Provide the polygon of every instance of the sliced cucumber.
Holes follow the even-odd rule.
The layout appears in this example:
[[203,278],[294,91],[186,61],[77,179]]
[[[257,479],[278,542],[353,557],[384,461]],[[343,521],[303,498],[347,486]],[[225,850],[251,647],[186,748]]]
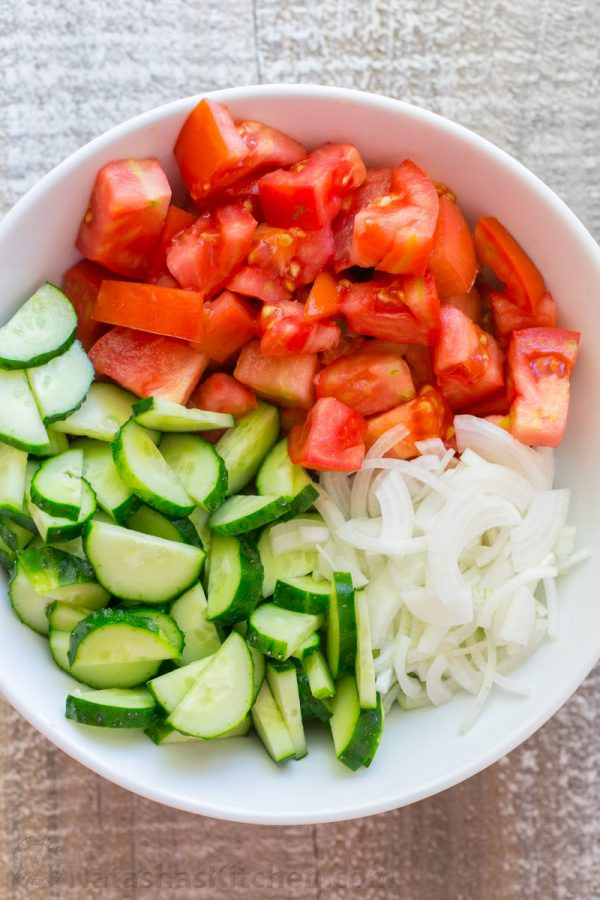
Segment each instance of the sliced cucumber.
[[217,737],[240,725],[246,717],[252,704],[253,694],[253,667],[251,654],[244,638],[234,630],[221,646],[205,669],[200,674],[192,687],[170,715],[168,721],[175,729],[199,738],[210,739]]
[[72,443],[72,448],[83,450],[83,475],[95,492],[98,505],[114,520],[119,524],[126,525],[132,513],[140,506],[140,500],[123,482],[116,467],[109,443],[88,438],[81,438]]
[[178,663],[185,644],[185,638],[183,633],[171,615],[162,610],[150,607],[136,606],[133,611],[137,614],[148,618],[156,624],[176,650],[178,655],[174,660]]
[[27,453],[22,450],[0,443],[0,510],[9,512],[18,515],[22,513],[25,491],[25,480],[27,461]]
[[143,505],[131,515],[127,524],[133,530],[152,535],[176,542],[185,543],[200,547],[202,543],[197,531],[188,517],[170,518],[147,505]]
[[144,502],[169,516],[186,516],[193,511],[195,504],[154,443],[150,434],[133,420],[129,420],[121,429],[112,446],[113,457],[122,480]]
[[213,655],[196,661],[150,680],[147,686],[158,704],[170,715],[193,686],[201,672],[212,662]]
[[237,493],[251,481],[264,458],[276,441],[279,430],[279,415],[276,408],[261,402],[256,408],[239,418],[236,427],[227,431],[216,445],[216,450],[225,463],[228,475],[228,495]]
[[260,496],[242,494],[230,496],[211,516],[208,524],[213,532],[224,535],[234,535],[253,531],[281,517],[290,507],[285,498],[274,496]]
[[300,577],[312,572],[316,566],[317,560],[317,552],[312,549],[306,549],[284,553],[277,556],[273,555],[271,545],[270,532],[274,525],[266,527],[262,532],[257,544],[264,572],[262,588],[262,597],[270,597],[274,592],[277,580],[287,578]]
[[0,441],[26,452],[43,455],[49,448],[49,439],[24,372],[0,370]]
[[31,532],[7,516],[0,514],[0,538],[6,542],[8,546],[15,551],[22,550],[32,542],[33,536]]
[[264,681],[251,711],[252,722],[262,742],[269,754],[276,763],[281,763],[295,755],[296,749],[289,731],[286,725],[280,710],[266,681]]
[[321,700],[313,696],[310,687],[308,679],[303,669],[297,667],[297,675],[302,717],[304,721],[308,721],[316,719],[327,725],[332,715],[331,708],[331,700]]
[[266,666],[266,678],[272,694],[278,706],[294,746],[294,754],[297,760],[307,755],[307,747],[301,713],[299,693],[295,665],[290,662],[280,663],[268,662]]
[[313,576],[301,576],[296,578],[278,579],[275,588],[273,602],[277,605],[290,610],[315,614],[327,614],[329,607],[331,588],[330,582],[315,580]]
[[132,406],[136,399],[134,395],[113,384],[98,382],[92,384],[85,400],[79,409],[63,420],[55,422],[53,427],[57,431],[71,435],[88,437],[107,442],[112,442],[116,437],[120,429],[131,416],[132,412]]
[[[150,724],[146,727],[145,732],[156,745],[198,742],[202,740],[176,731],[172,726],[168,724],[168,718],[164,713],[158,712],[154,716]],[[248,714],[243,721],[235,728],[230,731],[218,736],[218,740],[231,738],[245,736],[249,733],[251,726],[251,719]]]
[[170,614],[185,636],[185,644],[180,659],[176,662],[181,666],[185,666],[193,661],[200,660],[216,652],[220,646],[221,642],[215,625],[207,619],[207,601],[201,584],[197,583],[173,602],[170,610]]
[[195,529],[200,539],[201,545],[206,552],[209,552],[212,539],[212,533],[208,525],[209,512],[198,505],[188,517]]
[[256,476],[256,490],[259,495],[275,495],[288,498],[289,504],[289,513],[293,515],[303,513],[311,507],[319,495],[318,490],[308,475],[301,466],[292,463],[288,456],[287,437],[277,443],[266,456]]
[[375,709],[378,704],[370,624],[368,604],[365,591],[355,591],[355,612],[357,631],[357,648],[355,666],[356,681],[361,709]]
[[90,615],[92,610],[59,601],[54,601],[46,608],[49,630],[51,631],[55,630],[69,632],[83,619]]
[[94,688],[124,688],[135,687],[142,684],[152,678],[156,673],[161,664],[161,660],[156,660],[131,663],[103,664],[86,665],[76,661],[71,667],[68,660],[70,641],[70,632],[50,630],[49,635],[49,646],[52,657],[57,666],[80,682]]
[[328,618],[327,637],[327,659],[332,676],[335,680],[342,674],[353,671],[357,652],[356,621],[353,584],[351,574],[344,572],[333,572],[333,586],[330,597],[330,606]]
[[284,660],[290,657],[305,639],[323,624],[323,617],[295,612],[280,608],[271,603],[265,603],[255,609],[250,616],[248,623],[247,639],[250,644],[266,655],[279,660]]
[[224,463],[212,444],[195,435],[182,435],[170,434],[163,437],[160,443],[160,452],[190,496],[197,504],[210,511],[218,508],[225,498],[227,490],[227,471]]
[[22,305],[8,323],[0,328],[0,366],[9,369],[21,369],[40,365],[64,352],[74,340],[77,323],[77,318],[74,308],[64,293],[51,283],[45,283]]
[[350,769],[355,770],[362,766],[370,765],[379,744],[383,730],[384,716],[380,695],[377,695],[377,706],[373,709],[361,709],[357,687],[353,675],[347,675],[337,683],[335,696],[333,700],[333,713],[330,721],[331,731],[337,758]]
[[145,687],[135,689],[105,689],[68,694],[65,713],[67,719],[90,726],[114,728],[144,728],[151,722],[156,706],[154,699]]
[[142,614],[128,610],[109,608],[95,611],[86,618],[78,623],[71,633],[69,648],[69,662],[71,666],[77,663],[84,665],[98,665],[146,662],[177,658],[178,652],[157,622]]
[[320,650],[316,650],[304,656],[302,660],[302,666],[307,677],[312,695],[316,698],[322,700],[332,697],[335,693],[335,685],[325,659]]
[[[253,662],[253,678],[254,686],[253,699],[255,700],[258,695],[260,688],[265,677],[266,667],[266,661],[264,655],[254,647],[249,644],[249,647]],[[233,628],[245,637],[247,632],[247,622],[239,622],[234,625]]]
[[292,655],[296,659],[301,661],[307,655],[318,649],[319,651],[321,644],[321,640],[319,632],[317,631],[312,634],[304,641],[302,643]]
[[55,456],[68,450],[69,448],[69,442],[66,434],[56,431],[53,426],[47,426],[46,430],[47,432],[49,444],[43,451],[38,451],[35,455],[39,458],[45,458]]
[[27,378],[45,425],[66,417],[79,408],[85,399],[94,378],[94,368],[80,342],[76,340],[65,352],[44,364],[27,370]]
[[257,549],[252,540],[246,536],[228,536],[214,535],[209,554],[208,596],[207,618],[212,621],[216,620],[224,624],[234,624],[247,618],[260,598],[260,592],[263,575],[262,567]]
[[29,498],[27,507],[41,537],[47,543],[56,543],[72,540],[82,534],[86,524],[93,516],[97,508],[95,494],[87,482],[82,478],[81,483],[81,510],[78,519],[74,521],[60,516],[53,516],[42,510]]
[[82,495],[83,451],[79,449],[70,449],[41,463],[34,475],[30,487],[30,498],[38,507],[54,517],[62,517],[71,520],[78,520],[81,512]]
[[151,396],[138,401],[133,405],[133,415],[137,423],[144,427],[158,430],[162,432],[178,432],[205,431],[230,428],[236,424],[232,415],[186,407],[177,403],[158,397]]
[[87,525],[84,537],[84,549],[100,583],[113,595],[122,599],[142,602],[146,604],[164,603],[176,597],[188,588],[198,579],[205,555],[201,548],[131,531],[122,527],[93,520]]

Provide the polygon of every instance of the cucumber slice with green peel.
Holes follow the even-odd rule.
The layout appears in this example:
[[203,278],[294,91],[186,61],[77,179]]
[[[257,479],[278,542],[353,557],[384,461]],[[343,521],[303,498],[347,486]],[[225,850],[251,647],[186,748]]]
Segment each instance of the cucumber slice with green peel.
[[175,710],[178,705],[193,686],[202,671],[212,662],[214,654],[210,656],[154,678],[148,682],[147,686],[155,699],[165,712],[169,714]]
[[27,378],[45,425],[66,417],[79,408],[85,399],[94,378],[94,368],[80,342],[76,339],[65,352],[44,364],[27,370]]
[[84,549],[98,580],[111,594],[124,600],[138,601],[147,604],[160,604],[175,598],[189,588],[198,578],[206,555],[200,547],[170,541],[126,529],[120,526],[93,520],[86,527],[83,541]]
[[0,369],[0,441],[25,452],[44,454],[49,448],[49,438],[28,383],[25,373],[21,371],[9,371]]
[[312,694],[307,676],[303,669],[297,667],[297,675],[302,717],[304,721],[318,720],[327,725],[332,715],[331,706],[331,701],[327,699],[322,700],[317,698]]
[[51,631],[55,630],[69,632],[83,619],[90,615],[92,610],[59,601],[54,601],[46,608],[49,630]]
[[311,613],[317,615],[327,613],[329,608],[331,585],[326,581],[317,581],[311,576],[302,576],[295,578],[278,579],[275,586],[273,601],[276,605],[293,611]]
[[170,715],[168,721],[177,730],[204,739],[213,739],[240,725],[245,719],[252,705],[253,693],[253,666],[251,654],[244,638],[233,631],[197,678],[194,684]]
[[198,505],[188,518],[192,523],[200,539],[202,546],[207,553],[209,552],[212,539],[212,533],[208,525],[209,512]]
[[297,649],[292,655],[294,659],[301,661],[307,655],[318,649],[319,651],[321,644],[321,638],[319,633],[317,630],[307,638]]
[[72,449],[79,449],[83,451],[83,476],[91,486],[96,495],[98,506],[106,512],[113,520],[122,525],[126,525],[130,517],[140,505],[141,501],[124,483],[119,474],[113,458],[111,448],[108,443],[88,438],[80,438],[71,444]]
[[262,596],[266,598],[273,594],[278,579],[291,578],[304,576],[314,571],[317,563],[317,551],[308,548],[296,551],[291,551],[274,556],[271,548],[270,531],[278,523],[274,523],[263,530],[257,544],[264,571],[262,589]]
[[288,454],[286,437],[281,440],[269,451],[256,475],[256,490],[259,495],[275,495],[288,498],[289,504],[289,513],[293,515],[300,514],[308,510],[319,496],[318,490],[308,475],[302,467],[291,462]]
[[177,652],[177,656],[176,661],[178,662],[184,647],[185,641],[184,634],[170,614],[160,609],[140,606],[137,606],[131,610],[137,615],[146,617],[155,622],[155,623],[168,639]]
[[353,583],[350,573],[342,572],[333,572],[333,586],[330,596],[330,604],[327,628],[327,659],[330,671],[334,679],[345,673],[354,671],[357,649],[356,620]]
[[196,529],[188,517],[169,518],[151,507],[142,504],[139,509],[130,516],[127,526],[133,530],[177,542],[190,544],[199,547],[203,545]]
[[[195,742],[198,743],[201,739],[176,731],[167,721],[168,717],[162,712],[155,712],[154,716],[150,724],[146,727],[145,732],[155,744],[159,745],[166,744],[175,744]],[[249,733],[252,723],[249,714],[239,726],[224,734],[217,737],[217,740],[227,739],[237,737],[245,736]]]
[[74,339],[77,325],[77,317],[74,309],[67,297],[60,289],[49,283],[45,283],[19,308],[15,314],[0,330],[0,366],[9,369],[23,369],[42,364],[66,351]]
[[80,536],[69,541],[60,542],[56,544],[46,544],[38,533],[32,539],[28,546],[30,548],[37,547],[35,548],[50,547],[63,551],[84,560],[86,559],[81,538]]
[[228,474],[228,482],[227,495],[236,494],[250,482],[258,470],[264,458],[276,441],[279,431],[279,414],[277,408],[260,402],[257,407],[238,419],[236,426],[226,432],[216,444],[216,450],[223,460]]
[[178,652],[166,634],[156,622],[145,615],[129,610],[110,608],[95,611],[86,618],[78,623],[71,633],[68,658],[71,666],[77,663],[84,665],[114,664],[146,662],[177,658]]
[[263,570],[255,543],[247,536],[231,536],[213,535],[208,561],[209,567],[207,594],[207,619],[231,625],[247,618],[260,598]]
[[256,608],[250,616],[248,622],[247,639],[249,643],[261,652],[270,657],[280,660],[287,660],[307,638],[323,624],[323,617],[290,611],[276,606],[272,603],[265,603]]
[[155,676],[161,664],[161,660],[156,660],[133,663],[105,664],[86,665],[77,662],[71,666],[68,659],[71,632],[49,630],[49,646],[52,657],[57,666],[80,682],[94,688],[124,688],[135,687],[144,683]]
[[23,550],[30,544],[33,539],[33,535],[30,531],[11,519],[7,516],[0,514],[0,537],[9,547],[15,551]]
[[308,679],[310,690],[313,696],[320,700],[331,698],[335,693],[335,685],[325,659],[321,651],[317,649],[303,657],[302,662],[302,666]]
[[201,584],[197,583],[173,602],[170,610],[170,614],[185,636],[185,644],[180,658],[176,663],[182,667],[194,661],[203,659],[215,653],[221,645],[221,641],[214,623],[207,619],[207,601]]
[[0,563],[9,575],[12,576],[13,571],[16,560],[16,552],[13,550],[0,538]]
[[180,404],[158,397],[151,396],[138,401],[133,405],[133,415],[136,422],[141,426],[163,432],[176,432],[205,431],[230,428],[236,424],[233,415],[185,407]]
[[369,766],[375,754],[382,735],[384,720],[384,714],[380,695],[377,695],[377,706],[373,709],[361,709],[356,683],[353,675],[346,675],[336,684],[336,692],[332,702],[332,716],[330,720],[331,731],[337,758],[345,765],[354,771],[363,766]]
[[40,535],[45,543],[56,543],[73,540],[82,534],[87,523],[95,513],[97,508],[95,494],[87,482],[82,478],[81,483],[81,510],[78,519],[74,521],[60,516],[53,516],[38,507],[30,498],[27,502],[27,508],[35,524]]
[[56,431],[53,426],[47,426],[46,429],[48,437],[48,446],[43,451],[37,451],[34,455],[41,459],[55,456],[68,450],[69,448],[69,442],[66,434]]
[[105,689],[74,693],[67,695],[65,717],[84,725],[111,728],[144,728],[151,722],[156,706],[155,700],[146,688],[134,689]]
[[362,709],[375,709],[379,703],[377,694],[369,613],[366,595],[364,591],[355,591],[355,612],[357,631],[357,648],[355,666],[355,673],[360,705]]
[[25,480],[27,461],[27,452],[4,444],[0,444],[0,511],[12,513],[18,515],[22,513],[25,493]]
[[186,516],[193,511],[196,504],[189,495],[154,443],[150,434],[133,420],[129,420],[121,429],[112,446],[113,456],[120,476],[127,486],[144,502],[169,516]]
[[81,512],[82,494],[83,454],[82,450],[70,449],[64,453],[50,458],[41,463],[34,475],[30,487],[30,498],[38,507],[52,516],[65,518],[75,521],[79,518]]
[[212,511],[220,506],[226,495],[228,482],[225,464],[212,444],[195,435],[167,434],[160,441],[160,452],[187,492],[197,504],[207,510]]
[[290,508],[285,498],[274,496],[261,496],[241,494],[230,496],[219,509],[212,513],[208,523],[214,533],[224,535],[235,535],[253,531],[281,517]]
[[276,663],[269,661],[266,665],[266,679],[294,745],[294,754],[296,759],[300,759],[307,755],[307,747],[302,718],[295,664],[290,662],[282,663]]
[[[254,684],[253,701],[257,697],[264,679],[266,671],[266,661],[264,655],[253,646],[248,645],[253,661],[253,678]],[[232,627],[245,637],[247,630],[247,622],[240,622]]]
[[272,759],[277,763],[281,763],[295,756],[296,750],[291,736],[278,705],[275,700],[268,684],[265,679],[251,711],[252,722],[262,742]]
[[53,426],[56,431],[70,435],[87,437],[110,443],[115,439],[120,429],[132,415],[132,407],[137,398],[132,394],[115,385],[102,382],[92,383],[85,400],[79,408],[65,419],[55,422]]

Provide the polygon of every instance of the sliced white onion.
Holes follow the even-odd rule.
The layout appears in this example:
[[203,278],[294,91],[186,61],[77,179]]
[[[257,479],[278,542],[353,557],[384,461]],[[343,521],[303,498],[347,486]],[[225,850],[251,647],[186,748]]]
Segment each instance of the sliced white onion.
[[545,596],[547,615],[547,635],[550,640],[556,640],[558,636],[558,599],[555,580],[547,577],[543,579],[544,592]]
[[419,453],[423,456],[431,454],[436,456],[441,460],[443,459],[447,451],[444,442],[439,438],[432,438],[415,442],[415,446]]
[[562,559],[558,567],[558,573],[562,574],[568,571],[574,567],[592,558],[593,552],[588,548],[583,548],[573,553],[565,560]]
[[409,432],[405,425],[399,424],[389,429],[380,436],[366,453],[367,459],[385,455],[388,452],[398,443],[408,436]]
[[446,659],[443,655],[439,655],[432,662],[428,670],[426,680],[426,688],[428,696],[433,705],[438,706],[445,704],[452,699],[452,693],[443,680],[443,676],[448,667],[448,663]]
[[557,540],[560,531],[564,526],[568,512],[570,497],[570,491],[566,489],[561,490],[539,491],[534,495],[526,515],[521,523],[513,529],[510,538],[511,554],[515,570],[519,572],[537,563],[551,551]]
[[382,518],[381,537],[383,542],[399,541],[411,537],[414,529],[415,513],[413,503],[404,479],[398,471],[392,471],[385,474],[375,490],[375,494],[379,503]]
[[504,600],[521,587],[531,585],[532,593],[539,581],[546,577],[554,578],[558,573],[556,567],[539,565],[526,570],[515,575],[490,593],[478,617],[478,623],[480,627],[487,628],[491,626],[493,618],[497,609]]
[[531,639],[535,625],[536,611],[536,601],[534,595],[527,587],[524,586],[516,590],[502,618],[502,622],[497,630],[498,642],[506,644],[514,644],[520,647],[527,646]]
[[505,465],[523,475],[537,491],[551,487],[546,465],[534,450],[520,443],[508,432],[488,420],[468,415],[458,415],[454,418],[457,446],[461,453],[467,448],[472,449],[490,462]]
[[517,472],[499,464],[490,463],[479,466],[471,466],[459,472],[455,472],[454,478],[450,483],[452,491],[459,492],[474,488],[479,490],[484,494],[497,494],[511,501],[521,513],[528,509],[534,495],[534,491],[529,481]]
[[417,553],[427,548],[429,541],[428,536],[421,536],[413,538],[386,541],[381,537],[368,534],[351,520],[345,523],[336,530],[337,537],[357,549],[389,556],[398,556],[408,554]]
[[480,689],[471,711],[467,718],[462,722],[461,731],[464,734],[470,729],[483,708],[486,700],[493,686],[496,670],[497,655],[495,646],[490,643],[488,647],[487,660]]
[[414,698],[418,697],[422,689],[418,681],[407,674],[406,665],[407,656],[410,645],[410,639],[406,634],[399,633],[395,641],[394,664],[394,668],[397,680],[404,694],[409,697]]
[[350,505],[351,483],[349,477],[345,473],[333,472],[322,472],[320,478],[320,483],[334,504],[337,506],[344,518],[349,518],[351,514],[350,509]]

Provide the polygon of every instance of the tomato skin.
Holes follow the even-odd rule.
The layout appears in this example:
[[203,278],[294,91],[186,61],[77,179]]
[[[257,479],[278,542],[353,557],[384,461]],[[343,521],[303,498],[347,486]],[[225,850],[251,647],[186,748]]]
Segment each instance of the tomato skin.
[[429,264],[432,270],[439,296],[441,300],[454,295],[467,294],[473,286],[477,272],[477,261],[474,242],[467,223],[457,204],[450,201],[447,196],[443,195],[439,198],[439,211]]
[[526,444],[556,447],[562,439],[566,426],[570,392],[570,374],[577,358],[580,333],[561,329],[539,327],[514,331],[511,336],[508,357],[512,399],[510,414],[510,429],[516,438]]
[[76,336],[86,351],[108,330],[109,326],[103,323],[95,321],[92,317],[94,305],[101,285],[104,280],[114,278],[115,274],[87,260],[82,260],[65,273],[63,281],[63,290],[73,305],[77,315],[77,327]]
[[165,277],[171,277],[167,267],[166,254],[172,240],[180,233],[190,227],[196,220],[197,216],[171,204],[168,209],[164,225],[160,236],[155,248],[147,270],[145,280],[149,283],[162,284]]
[[349,406],[363,416],[375,414],[412,399],[416,394],[409,368],[402,356],[401,352],[370,350],[367,343],[364,350],[338,359],[320,371],[315,380],[317,398],[332,396]]
[[444,298],[441,302],[442,306],[446,304],[457,308],[477,324],[481,326],[482,312],[482,302],[480,294],[476,287],[472,287],[468,293],[457,294]]
[[188,343],[169,337],[160,336],[122,327],[114,327],[100,338],[91,349],[89,355],[97,374],[108,377],[140,397],[157,396],[182,404],[186,403],[207,365],[208,357],[194,350]]
[[315,396],[313,380],[318,367],[318,358],[316,354],[301,354],[270,358],[263,357],[260,350],[260,342],[256,340],[245,345],[240,354],[234,373],[237,380],[254,390],[258,396],[288,407],[308,409],[312,406]]
[[199,409],[227,413],[239,417],[257,406],[257,400],[254,391],[239,382],[232,376],[225,373],[214,373],[199,384],[192,394],[190,400],[190,405]]
[[509,413],[510,405],[507,387],[504,386],[493,393],[470,405],[461,410],[461,413],[488,418],[492,416],[506,417]]
[[167,178],[158,161],[153,158],[143,159],[122,159],[109,162],[98,171],[87,210],[81,223],[76,243],[78,249],[83,256],[98,263],[119,274],[135,278],[143,278],[147,269],[164,224],[171,196],[171,191]]
[[204,332],[201,340],[195,344],[195,348],[217,362],[223,363],[257,335],[258,313],[249,302],[228,291],[225,291],[204,305],[203,314]]
[[388,167],[367,169],[365,180],[358,188],[344,198],[340,211],[332,223],[334,242],[334,253],[333,270],[338,272],[351,266],[351,251],[355,217],[358,212],[378,198],[390,194],[392,181],[392,169]]
[[239,270],[228,283],[227,288],[233,292],[269,303],[285,302],[291,298],[292,292],[285,287],[282,280],[276,275],[258,267],[245,265]]
[[361,467],[365,452],[365,437],[367,425],[364,419],[348,406],[333,397],[326,397],[318,400],[309,412],[305,422],[294,426],[288,437],[288,451],[291,462],[319,471],[356,471]]
[[544,280],[533,262],[512,236],[495,217],[480,217],[473,234],[477,253],[482,265],[490,267],[494,273],[506,286],[506,293],[510,300],[527,313],[535,312],[545,292]]
[[306,411],[301,409],[293,408],[284,406],[279,408],[280,416],[280,429],[283,434],[288,434],[294,425],[303,423],[306,418]]
[[437,437],[447,442],[452,433],[451,425],[452,415],[442,395],[430,386],[423,387],[417,397],[410,401],[367,419],[368,426],[365,440],[367,448],[371,447],[380,436],[395,425],[404,425],[408,431],[408,435],[396,444],[387,454],[402,459],[410,459],[419,455],[414,442]]
[[343,197],[362,184],[366,176],[366,169],[357,149],[352,144],[326,144],[308,155],[308,157],[288,170],[280,169],[264,176],[259,184],[261,202],[266,222],[272,226],[286,229],[296,227],[308,230],[317,230],[329,225],[341,207]]
[[193,225],[174,239],[167,250],[167,264],[170,272],[185,290],[202,291],[207,299],[223,288],[241,266],[250,249],[257,222],[242,204],[230,204],[215,209],[212,213],[203,213]]
[[501,389],[504,385],[503,358],[495,339],[481,329],[457,308],[450,306],[443,306],[441,313],[441,325],[440,340],[433,352],[433,364],[439,390],[453,409],[461,409]]
[[317,276],[310,290],[304,309],[304,319],[309,322],[318,321],[336,316],[340,311],[339,293],[336,281],[329,272],[321,271]]
[[302,316],[285,316],[269,325],[264,332],[261,338],[260,346],[262,357],[275,357],[299,354],[312,354],[332,349],[338,346],[341,338],[341,330],[335,323],[329,322],[311,324],[303,321]]
[[311,232],[295,227],[288,229],[275,228],[262,223],[257,227],[248,257],[248,265],[262,269],[281,281],[288,291],[292,291],[301,286],[313,282],[317,276],[329,261],[333,253],[333,238],[330,226]]
[[185,291],[153,285],[112,280],[102,282],[95,304],[93,314],[93,319],[112,325],[121,326],[191,341],[201,340],[203,333],[203,297],[201,293]]
[[236,128],[249,152],[243,163],[243,175],[247,177],[249,173],[256,174],[259,169],[270,167],[282,168],[295,165],[307,157],[307,150],[302,144],[286,134],[258,121],[247,120],[239,123]]
[[506,337],[515,330],[520,330],[532,327],[557,327],[557,312],[552,295],[547,292],[542,295],[535,313],[528,314],[515,304],[503,293],[491,291],[490,296],[494,330],[498,337]]

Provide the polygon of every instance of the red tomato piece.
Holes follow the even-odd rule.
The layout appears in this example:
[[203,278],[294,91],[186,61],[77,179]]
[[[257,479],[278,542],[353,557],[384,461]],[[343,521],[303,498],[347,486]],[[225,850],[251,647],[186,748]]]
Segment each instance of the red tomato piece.
[[350,144],[325,144],[288,170],[280,169],[266,175],[260,180],[259,187],[262,207],[267,223],[272,226],[286,229],[296,227],[308,230],[317,230],[329,225],[340,209],[344,197],[359,186],[366,178],[366,169],[357,148]]
[[243,266],[233,277],[227,285],[228,289],[242,295],[261,300],[268,303],[275,303],[284,302],[290,299],[292,292],[285,287],[281,278],[271,272],[267,271],[256,266]]
[[365,455],[365,437],[367,425],[364,419],[350,407],[333,397],[325,397],[318,400],[309,412],[305,422],[294,426],[288,437],[288,453],[292,462],[318,471],[354,471],[360,469]]
[[334,278],[327,271],[322,271],[317,276],[312,286],[305,305],[304,318],[308,321],[318,321],[336,316],[340,311],[338,287]]
[[319,273],[329,261],[333,252],[333,239],[330,226],[310,233],[298,228],[284,229],[274,228],[264,223],[257,227],[253,240],[252,248],[248,255],[248,264],[266,271],[281,281],[287,290],[292,291],[299,286],[313,282]]
[[570,390],[570,374],[577,358],[580,336],[578,332],[543,327],[513,331],[507,359],[511,378],[512,402],[510,413],[511,431],[516,438],[526,444],[556,447],[560,443],[566,427]]
[[502,388],[504,384],[503,365],[502,355],[494,338],[480,328],[457,308],[450,306],[443,306],[441,312],[441,327],[439,343],[433,350],[433,364],[439,390],[454,410],[470,405]]
[[334,243],[334,260],[333,265],[334,271],[338,272],[351,266],[350,260],[355,216],[358,212],[378,198],[391,194],[392,169],[388,167],[367,169],[365,180],[360,187],[344,198],[341,209],[332,224]]
[[282,407],[279,408],[280,416],[280,429],[283,434],[288,434],[294,425],[304,423],[306,416],[306,411],[298,408]]
[[171,337],[163,337],[127,328],[115,327],[100,338],[91,349],[89,355],[97,374],[106,376],[141,397],[158,396],[185,405],[207,365],[208,357],[192,348],[189,344]]
[[170,272],[184,289],[202,291],[207,299],[225,286],[242,264],[250,249],[257,222],[242,204],[230,204],[201,215],[193,225],[175,238],[167,250],[167,264]]
[[331,322],[311,324],[303,321],[301,317],[295,316],[288,316],[270,324],[262,335],[260,345],[261,354],[265,357],[276,357],[300,354],[310,354],[317,353],[337,347],[341,338],[341,332],[339,326]]
[[103,280],[114,278],[114,274],[92,262],[82,260],[66,272],[63,281],[63,289],[74,307],[77,315],[77,329],[76,336],[80,341],[87,352],[95,341],[107,331],[109,326],[92,319],[93,308],[101,285]]
[[467,223],[459,207],[443,194],[439,199],[439,211],[429,265],[433,273],[438,294],[442,300],[454,295],[467,294],[473,286],[477,272],[477,261],[474,243]]
[[197,216],[171,204],[168,209],[166,219],[159,239],[156,245],[147,270],[145,280],[150,283],[163,283],[163,278],[171,278],[167,267],[166,256],[167,250],[173,240],[178,234],[187,229],[196,221]]
[[549,327],[553,328],[557,326],[557,312],[552,295],[547,292],[542,295],[535,313],[527,314],[503,293],[491,291],[490,296],[494,330],[498,337],[505,337],[514,331],[534,327]]
[[318,358],[316,354],[305,354],[268,358],[262,357],[259,341],[252,341],[244,346],[240,354],[234,373],[237,380],[251,388],[261,397],[286,406],[308,409],[312,406],[315,397],[313,380],[318,367]]
[[291,318],[302,320],[303,316],[304,304],[292,300],[274,304],[264,304],[261,310],[259,318],[259,335],[264,335],[269,328],[284,319]]
[[404,349],[404,357],[409,365],[415,387],[418,390],[427,385],[433,385],[435,380],[433,368],[431,349],[426,346],[412,345],[407,345]]
[[164,224],[172,192],[166,176],[157,159],[143,159],[124,159],[111,161],[101,168],[97,174],[88,207],[80,226],[76,246],[83,256],[101,264],[113,271],[129,277],[144,277]]
[[203,294],[196,292],[186,291],[141,283],[106,280],[101,285],[93,311],[93,318],[98,321],[191,341],[200,341],[203,334]]
[[323,369],[317,375],[315,381],[317,397],[333,396],[364,416],[375,414],[412,399],[416,394],[409,368],[402,356],[402,352],[370,350],[368,343],[363,351],[339,358]]
[[238,123],[237,129],[249,152],[243,163],[243,173],[246,177],[249,173],[256,174],[259,169],[270,167],[284,168],[301,162],[307,155],[306,148],[300,143],[286,134],[271,127],[261,122],[248,120]]
[[482,264],[489,267],[506,286],[506,294],[514,303],[526,312],[535,312],[545,292],[544,280],[533,262],[512,236],[495,217],[481,217],[476,225],[474,237],[477,254]]
[[446,304],[457,308],[477,324],[481,324],[482,310],[482,301],[478,289],[473,286],[468,293],[456,294],[445,298],[441,301],[442,305]]
[[338,347],[325,351],[321,355],[321,360],[324,365],[328,365],[339,358],[358,351],[367,343],[367,339],[361,336],[353,335],[347,333],[342,335]]
[[424,275],[431,255],[439,208],[439,198],[434,184],[426,174],[410,160],[406,160],[393,171],[391,192],[374,200],[358,212],[354,221],[353,238],[350,258],[352,264],[367,267],[374,266],[380,270],[394,274],[407,274]]
[[223,373],[216,373],[210,376],[197,387],[190,398],[190,405],[200,409],[226,413],[239,417],[257,406],[257,400],[254,391],[237,381],[233,376]]
[[497,416],[504,417],[508,415],[510,407],[510,403],[508,397],[507,387],[506,386],[461,410],[461,413],[488,418],[491,416]]
[[395,342],[427,345],[435,343],[439,331],[440,315],[440,305],[431,273],[427,272],[424,277],[411,276],[395,279],[387,284],[382,282],[369,282],[354,284],[342,282],[343,287],[340,298],[340,305],[351,331]]
[[221,364],[227,360],[257,334],[257,312],[249,302],[228,291],[224,292],[205,304],[203,309],[204,333],[201,341],[195,344],[195,348]]
[[452,415],[443,397],[432,387],[426,385],[415,399],[375,416],[370,417],[367,421],[368,427],[365,440],[367,448],[371,447],[379,437],[393,427],[404,424],[409,434],[396,444],[387,454],[402,459],[409,459],[419,455],[414,443],[436,437],[446,442],[452,435]]

